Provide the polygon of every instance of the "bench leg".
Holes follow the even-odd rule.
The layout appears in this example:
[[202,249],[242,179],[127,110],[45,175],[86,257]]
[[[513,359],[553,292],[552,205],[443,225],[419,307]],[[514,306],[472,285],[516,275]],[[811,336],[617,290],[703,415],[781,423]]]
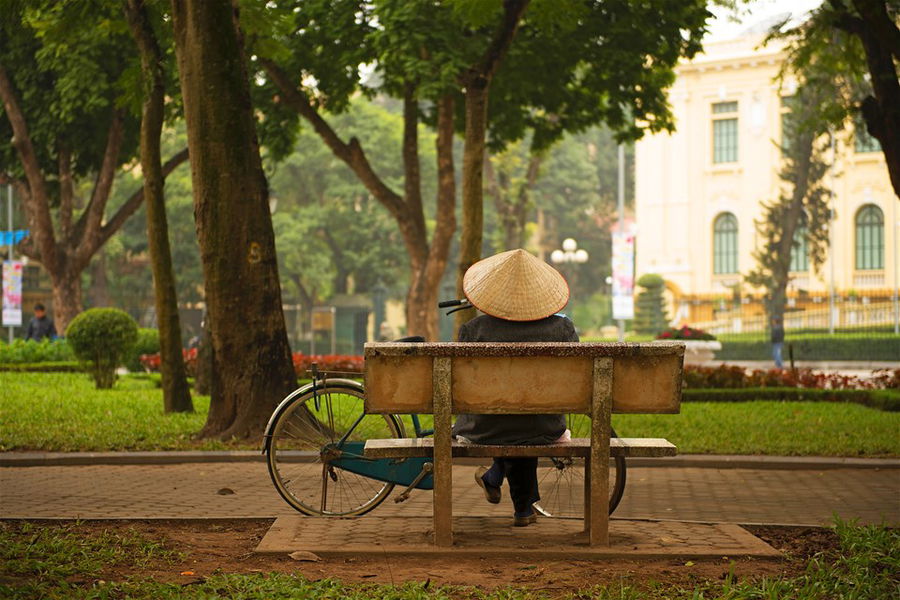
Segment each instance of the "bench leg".
[[591,415],[591,446],[589,456],[586,462],[586,484],[587,488],[586,509],[588,536],[590,546],[609,546],[608,530],[609,516],[608,504],[609,498],[610,419],[612,399],[613,365],[611,357],[595,358],[594,364]]
[[453,545],[452,524],[452,469],[450,380],[451,370],[449,358],[435,358],[433,367],[434,461],[434,482],[433,503],[434,525],[434,542],[436,546],[448,547]]
[[584,531],[590,539],[591,523],[591,472],[591,461],[589,456],[585,460],[584,485],[583,493],[584,499]]

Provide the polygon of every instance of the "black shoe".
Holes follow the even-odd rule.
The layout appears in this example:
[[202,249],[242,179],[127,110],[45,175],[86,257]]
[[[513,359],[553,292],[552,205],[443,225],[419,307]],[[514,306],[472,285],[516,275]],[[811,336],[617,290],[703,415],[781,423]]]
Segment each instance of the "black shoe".
[[501,500],[501,488],[488,485],[483,479],[484,474],[489,470],[484,467],[480,467],[475,473],[475,477],[476,483],[483,489],[487,502],[494,504],[499,504]]
[[532,514],[524,517],[515,516],[513,525],[516,527],[524,527],[537,522],[537,514],[532,512]]

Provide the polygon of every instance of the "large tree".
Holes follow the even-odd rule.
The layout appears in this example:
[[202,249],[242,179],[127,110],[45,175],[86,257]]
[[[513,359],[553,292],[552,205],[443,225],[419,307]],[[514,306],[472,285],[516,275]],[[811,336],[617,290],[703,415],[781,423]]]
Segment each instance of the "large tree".
[[[125,106],[132,91],[127,84],[126,72],[135,55],[121,50],[132,45],[117,6],[96,2],[61,4],[50,2],[7,2],[0,7],[0,98],[3,102],[5,118],[0,119],[0,135],[12,143],[0,146],[0,181],[14,184],[21,199],[31,235],[19,248],[28,257],[39,261],[49,274],[53,289],[54,317],[61,332],[82,308],[82,275],[94,255],[142,204],[144,189],[135,190],[112,215],[106,211],[116,171],[135,156],[139,118]],[[161,167],[162,178],[187,159],[186,150],[172,155]],[[93,178],[92,190],[86,200],[78,192],[82,180]]]
[[884,154],[892,187],[900,200],[900,81],[897,76],[900,58],[900,4],[893,0],[827,0],[811,14],[807,21],[772,36],[788,40],[788,68],[800,71],[812,65],[821,72],[828,72],[834,83],[834,94],[823,106],[822,117],[839,129],[850,119],[879,141]]
[[826,80],[806,80],[789,101],[791,111],[784,116],[784,137],[782,141],[783,165],[781,172],[782,190],[777,199],[763,204],[763,215],[755,223],[757,232],[763,242],[752,254],[758,265],[746,276],[747,283],[766,289],[768,298],[767,306],[770,317],[783,319],[787,298],[787,287],[790,281],[792,258],[796,252],[806,252],[814,269],[818,271],[827,256],[829,224],[829,192],[821,182],[829,167],[823,158],[823,151],[827,141],[824,137],[829,125],[821,117],[822,106],[833,92]]
[[140,153],[147,220],[147,232],[153,277],[157,321],[159,330],[162,382],[165,412],[192,412],[193,408],[182,351],[181,328],[168,234],[161,156],[161,135],[165,117],[165,62],[149,12],[144,0],[128,0],[124,8],[126,17],[140,55],[144,94],[140,130]]
[[266,179],[262,167],[241,36],[234,7],[228,0],[172,0],[172,18],[190,153],[196,223],[204,274],[207,310],[213,356],[212,402],[202,436],[247,437],[260,434],[276,403],[297,385],[286,334]]
[[[291,1],[265,3],[265,14],[282,16],[268,19],[282,26],[259,37],[254,48],[265,71],[265,85],[278,105],[288,108],[305,121],[338,159],[345,163],[373,197],[386,208],[397,223],[409,261],[410,283],[406,299],[407,333],[433,340],[438,338],[438,288],[447,263],[451,239],[456,228],[455,213],[456,188],[453,153],[455,99],[450,84],[454,41],[445,27],[430,31],[447,9],[432,2],[387,0],[377,3],[341,0]],[[391,180],[373,165],[372,152],[356,137],[337,130],[328,114],[346,111],[351,96],[360,91],[370,94],[378,91],[401,101],[404,132],[397,162],[403,166],[402,181]],[[430,106],[435,129],[436,191],[435,223],[430,233],[426,217],[419,146],[423,107],[426,102]],[[358,67],[362,63],[377,64],[379,85],[365,80]]]

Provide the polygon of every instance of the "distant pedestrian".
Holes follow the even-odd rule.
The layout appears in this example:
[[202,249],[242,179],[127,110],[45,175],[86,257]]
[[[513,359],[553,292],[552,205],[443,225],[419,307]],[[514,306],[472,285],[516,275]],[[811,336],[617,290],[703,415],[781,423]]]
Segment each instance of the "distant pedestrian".
[[41,302],[34,305],[34,316],[28,326],[25,339],[39,341],[45,338],[52,340],[57,337],[57,333],[54,322],[46,313],[45,307]]
[[781,369],[783,366],[782,352],[785,333],[781,318],[777,317],[773,317],[771,320],[771,331],[772,355],[776,368]]

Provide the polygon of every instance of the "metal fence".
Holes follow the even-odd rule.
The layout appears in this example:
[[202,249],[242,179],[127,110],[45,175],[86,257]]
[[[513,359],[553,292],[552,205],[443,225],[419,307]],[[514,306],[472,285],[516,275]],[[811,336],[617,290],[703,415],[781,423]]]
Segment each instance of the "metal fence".
[[[784,326],[787,331],[832,334],[863,333],[874,336],[888,336],[900,333],[900,303],[895,293],[892,297],[871,298],[866,296],[849,296],[830,298],[819,297],[803,301],[789,299],[784,316]],[[769,327],[768,318],[760,302],[724,304],[713,311],[712,319],[691,322],[692,326],[705,330],[717,336],[742,336],[753,337],[765,335]]]

